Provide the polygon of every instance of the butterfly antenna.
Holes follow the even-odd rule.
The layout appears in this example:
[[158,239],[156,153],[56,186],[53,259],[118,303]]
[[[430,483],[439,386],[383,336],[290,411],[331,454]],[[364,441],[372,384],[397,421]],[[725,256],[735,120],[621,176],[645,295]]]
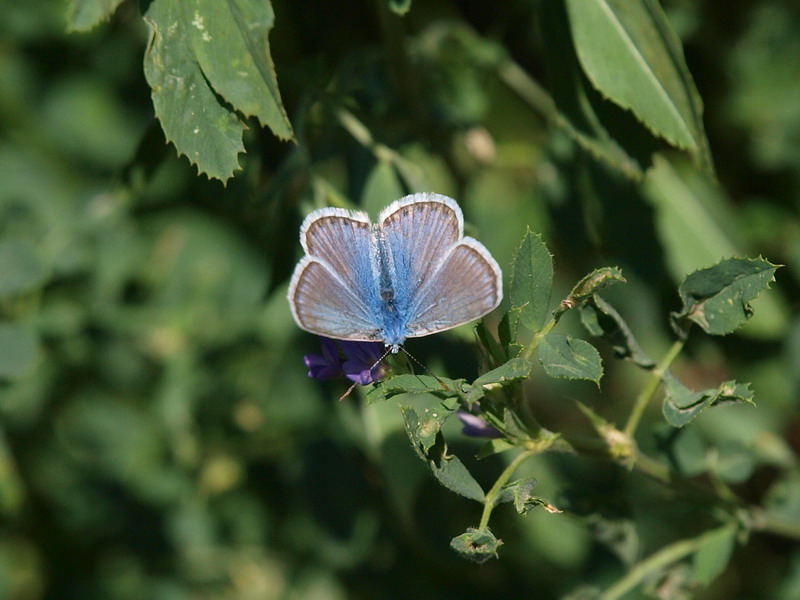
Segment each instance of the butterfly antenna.
[[[371,373],[386,357],[392,350],[391,345],[378,360],[370,367],[369,372]],[[340,402],[349,396],[358,384],[359,384],[356,380],[348,389],[339,399]]]
[[419,361],[403,347],[402,348],[403,352],[415,363],[435,379],[444,389],[449,391],[450,389],[445,383],[442,379],[441,379],[435,374],[426,366]]

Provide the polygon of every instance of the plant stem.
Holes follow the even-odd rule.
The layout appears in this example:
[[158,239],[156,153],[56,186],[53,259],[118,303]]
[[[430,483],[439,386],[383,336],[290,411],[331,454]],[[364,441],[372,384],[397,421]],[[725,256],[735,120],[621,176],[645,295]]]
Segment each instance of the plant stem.
[[676,340],[668,352],[654,368],[648,381],[636,399],[627,423],[624,430],[625,434],[633,438],[636,430],[646,408],[662,381],[664,375],[671,364],[683,348],[685,342],[680,340]]
[[497,499],[503,487],[508,481],[519,466],[532,455],[538,452],[538,450],[530,449],[522,452],[513,459],[500,475],[493,486],[486,495],[484,502],[484,509],[478,529],[486,529],[492,512],[497,503]]
[[693,553],[701,545],[706,533],[696,538],[678,541],[665,547],[639,563],[600,596],[600,600],[617,600],[644,580],[648,575],[661,569]]

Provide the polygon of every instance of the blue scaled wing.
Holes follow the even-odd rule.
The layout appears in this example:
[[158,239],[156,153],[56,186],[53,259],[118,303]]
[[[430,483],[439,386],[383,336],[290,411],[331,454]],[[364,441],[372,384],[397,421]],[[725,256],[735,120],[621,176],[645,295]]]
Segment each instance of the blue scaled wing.
[[325,207],[312,213],[304,220],[299,237],[306,254],[296,267],[291,280],[288,295],[293,316],[301,328],[312,333],[337,339],[364,341],[381,341],[381,326],[376,316],[379,308],[371,256],[374,252],[370,222],[365,213]]
[[379,223],[391,255],[395,294],[405,313],[407,337],[423,336],[452,328],[479,318],[497,307],[502,299],[502,273],[497,263],[483,245],[473,238],[463,236],[463,215],[455,200],[436,194],[425,193],[408,196],[395,202],[381,213]]

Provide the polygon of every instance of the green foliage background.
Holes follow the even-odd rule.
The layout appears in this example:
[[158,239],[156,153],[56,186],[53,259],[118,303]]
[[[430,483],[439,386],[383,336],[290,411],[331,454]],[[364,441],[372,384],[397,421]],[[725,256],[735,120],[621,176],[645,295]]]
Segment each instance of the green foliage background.
[[[666,425],[657,406],[647,413],[638,443],[682,472],[712,486],[724,480],[746,503],[759,504],[786,521],[782,531],[754,535],[735,550],[728,568],[695,598],[800,598],[800,474],[796,466],[800,437],[800,320],[797,313],[800,246],[800,12],[783,0],[663,3],[703,103],[705,128],[660,138],[594,89],[608,64],[584,75],[563,28],[580,18],[581,3],[550,0],[408,2],[275,0],[269,47],[285,114],[219,104],[221,119],[244,140],[235,178],[229,148],[203,142],[224,163],[202,175],[167,142],[146,75],[147,24],[164,2],[12,1],[0,2],[0,438],[0,599],[480,598],[559,598],[587,586],[607,588],[633,564],[672,541],[703,532],[711,521],[703,505],[610,463],[548,453],[528,461],[523,474],[538,478],[536,492],[568,510],[558,516],[535,510],[524,518],[500,507],[492,529],[504,539],[502,558],[477,567],[451,553],[448,540],[478,522],[478,508],[441,488],[411,450],[396,403],[336,402],[343,388],[308,380],[301,357],[319,346],[293,324],[285,298],[287,281],[299,253],[298,226],[305,213],[322,205],[362,206],[373,213],[408,191],[431,190],[458,198],[470,227],[506,270],[527,226],[540,233],[555,256],[556,288],[565,294],[591,268],[617,264],[629,282],[608,292],[650,355],[662,354],[670,343],[668,312],[680,309],[677,286],[689,272],[729,256],[760,255],[784,266],[773,289],[754,302],[756,315],[736,336],[693,339],[673,370],[698,390],[731,379],[750,381],[758,404],[713,409],[678,431]],[[581,400],[611,422],[623,420],[645,375],[604,349],[603,397],[592,383],[567,385],[536,371],[529,384],[536,418],[551,430],[589,428],[571,400]],[[439,375],[474,378],[478,369],[468,328],[407,344],[412,353]],[[473,457],[480,446],[448,422],[448,438],[461,457]],[[468,464],[482,483],[508,459],[501,455]],[[114,15],[93,29],[92,4]],[[669,572],[674,583],[687,575],[679,568]]]

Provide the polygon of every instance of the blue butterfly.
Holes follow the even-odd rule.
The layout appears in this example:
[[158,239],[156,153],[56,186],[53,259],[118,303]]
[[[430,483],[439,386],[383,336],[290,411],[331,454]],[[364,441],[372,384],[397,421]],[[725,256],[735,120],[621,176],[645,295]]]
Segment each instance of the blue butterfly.
[[446,330],[477,319],[497,307],[502,299],[502,273],[497,263],[485,247],[475,239],[463,236],[463,214],[457,203],[449,197],[431,193],[417,193],[397,200],[381,212],[377,223],[371,224],[367,213],[336,208],[323,208],[310,213],[301,226],[300,239],[305,255],[296,266],[289,287],[288,298],[293,316],[299,327],[312,333],[335,339],[357,341],[381,341],[395,353],[407,338],[423,336]]

